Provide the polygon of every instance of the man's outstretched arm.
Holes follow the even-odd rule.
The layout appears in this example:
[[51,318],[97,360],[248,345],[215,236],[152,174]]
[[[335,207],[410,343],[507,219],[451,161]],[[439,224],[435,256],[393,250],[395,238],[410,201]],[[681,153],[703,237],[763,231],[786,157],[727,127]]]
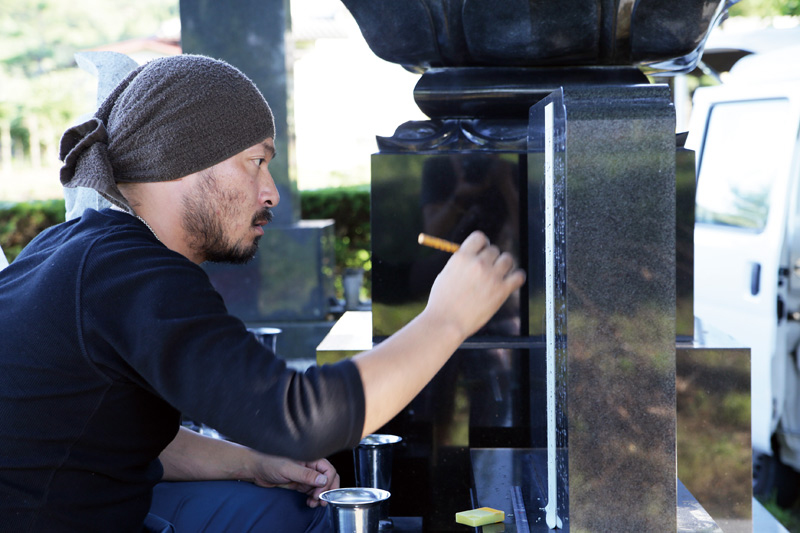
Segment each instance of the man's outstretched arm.
[[475,232],[469,236],[451,258],[434,283],[427,305],[423,312],[403,328],[371,350],[352,358],[359,370],[363,384],[366,404],[364,435],[374,432],[390,420],[416,396],[441,368],[459,346],[491,318],[514,291],[522,287],[526,277],[524,272],[516,268],[511,254],[499,252],[481,232]]

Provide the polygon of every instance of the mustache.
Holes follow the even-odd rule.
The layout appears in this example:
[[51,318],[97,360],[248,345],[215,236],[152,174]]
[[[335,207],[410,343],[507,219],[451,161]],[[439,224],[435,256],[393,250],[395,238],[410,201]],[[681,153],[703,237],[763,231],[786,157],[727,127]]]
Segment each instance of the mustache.
[[253,225],[258,225],[258,223],[264,221],[268,223],[272,222],[274,215],[270,207],[264,207],[257,212],[252,219]]

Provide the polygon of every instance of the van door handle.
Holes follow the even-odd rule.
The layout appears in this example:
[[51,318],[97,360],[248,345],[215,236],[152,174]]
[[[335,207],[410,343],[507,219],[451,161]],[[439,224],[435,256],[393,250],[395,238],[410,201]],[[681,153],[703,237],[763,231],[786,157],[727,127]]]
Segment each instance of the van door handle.
[[758,263],[754,263],[752,267],[751,273],[750,288],[751,294],[755,296],[759,293],[760,289],[760,277],[761,265]]

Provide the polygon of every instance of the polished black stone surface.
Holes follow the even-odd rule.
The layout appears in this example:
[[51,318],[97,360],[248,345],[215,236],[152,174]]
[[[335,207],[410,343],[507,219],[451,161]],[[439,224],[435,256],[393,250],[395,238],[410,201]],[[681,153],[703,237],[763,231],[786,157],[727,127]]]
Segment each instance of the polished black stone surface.
[[[557,444],[569,449],[569,460],[557,462],[558,479],[568,486],[569,527],[579,531],[675,531],[676,486],[675,481],[675,301],[675,157],[674,114],[667,86],[559,90],[532,108],[529,163],[530,191],[552,174],[555,212],[553,227],[554,240],[555,350]],[[531,309],[542,304],[532,291]],[[545,127],[548,109],[552,111],[552,127]],[[538,319],[531,310],[531,330]],[[534,223],[528,234],[542,230]]]
[[[376,338],[380,339],[397,331],[424,307],[434,279],[449,258],[449,254],[419,246],[417,236],[422,232],[459,243],[474,230],[481,230],[497,245],[522,261],[520,229],[527,215],[526,196],[519,193],[520,187],[525,185],[525,155],[510,153],[434,153],[378,154],[373,156],[371,200],[373,307],[373,327]],[[521,296],[518,291],[476,336],[483,337],[519,337],[525,309],[520,307]]]
[[[471,466],[475,495],[475,506],[485,506],[504,511],[506,517],[500,530],[509,533],[522,533],[527,531],[532,533],[552,531],[546,522],[544,509],[548,501],[547,472],[547,450],[542,448],[472,448],[471,453]],[[566,449],[560,449],[557,453],[566,459]],[[562,484],[559,488],[563,498],[566,489]],[[562,523],[564,532],[569,529]]]
[[[334,293],[332,270],[335,259],[333,246],[334,242],[333,222],[329,220],[317,221],[302,221],[292,226],[270,226],[261,239],[258,252],[255,258],[245,265],[231,265],[207,263],[203,265],[213,284],[223,297],[230,313],[252,325],[273,325],[282,321],[324,320],[329,312]],[[314,345],[307,356],[314,358]],[[292,356],[291,350],[286,354]]]
[[[552,531],[546,522],[544,508],[547,503],[546,475],[547,469],[547,450],[534,448],[473,448],[471,452],[473,481],[475,489],[475,506],[487,506],[505,512],[505,519],[502,523],[483,527],[482,533],[504,532],[509,533],[532,533]],[[749,531],[750,524],[716,521],[704,506],[679,478],[677,479],[677,533],[720,533],[724,531]],[[565,455],[567,450],[558,450],[559,455]],[[569,531],[568,526],[557,531]],[[608,499],[614,498],[613,494],[609,494]],[[665,528],[657,531],[671,531]]]
[[377,143],[381,154],[400,153],[469,152],[525,152],[527,148],[527,122],[522,120],[490,119],[437,119],[426,121],[410,121],[400,125],[391,137],[377,136]]
[[[545,433],[543,347],[542,339],[527,337],[526,289],[513,296],[491,321],[459,351],[417,398],[381,431],[404,437],[395,455],[391,512],[401,515],[421,515],[429,532],[459,531],[465,529],[454,521],[454,513],[473,508],[470,456],[471,447],[543,445]],[[474,228],[482,230],[497,244],[523,262],[527,261],[525,229],[527,213],[526,153],[487,151],[459,152],[435,149],[377,154],[373,156],[372,195],[373,334],[378,341],[400,328],[424,307],[434,278],[451,255],[419,246],[416,238],[421,231],[460,243]]]
[[696,186],[695,155],[693,151],[684,148],[685,135],[679,134],[676,138],[677,142],[676,159],[676,315],[676,334],[679,341],[690,341],[695,338],[694,323],[694,235]]
[[632,67],[535,67],[484,67],[433,68],[426,71],[420,78],[414,90],[414,98],[420,109],[430,118],[524,118],[532,105],[560,87],[581,87],[603,85],[633,85],[649,83],[646,77],[639,69]]
[[413,68],[480,66],[548,66],[629,65],[658,63],[667,70],[693,68],[708,34],[725,7],[724,0],[604,0],[600,2],[588,2],[584,0],[564,0],[557,2],[541,0],[505,0],[500,3],[481,0],[342,0],[355,18],[369,46],[381,58]]
[[[543,358],[541,346],[535,346],[529,350],[492,347],[459,350],[418,397],[379,432],[403,436],[403,441],[394,448],[390,512],[393,516],[421,516],[426,532],[464,532],[464,526],[455,522],[454,513],[474,508],[474,485],[471,473],[471,449],[489,447],[521,447],[542,446],[542,441],[534,443],[531,435],[544,436],[543,414],[530,414],[530,397],[539,397],[532,405],[541,410],[544,390],[542,383],[529,383],[530,365]],[[342,484],[347,483],[352,474],[346,471],[352,464],[352,454],[346,454],[332,460],[342,474]],[[530,427],[538,419],[540,426],[537,430]]]

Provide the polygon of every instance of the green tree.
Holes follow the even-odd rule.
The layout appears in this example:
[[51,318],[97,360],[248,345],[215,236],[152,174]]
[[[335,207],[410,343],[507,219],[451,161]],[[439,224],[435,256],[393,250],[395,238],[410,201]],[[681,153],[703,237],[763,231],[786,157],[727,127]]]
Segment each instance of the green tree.
[[[178,0],[118,0],[111,2],[100,0],[82,0],[78,2],[63,0],[0,0],[0,163],[8,169],[12,141],[30,156],[34,165],[53,157],[58,136],[77,114],[88,110],[78,108],[78,102],[88,89],[86,76],[75,69],[74,54],[78,51],[127,39],[154,35],[165,21],[178,16]],[[20,124],[19,128],[12,128],[11,124]]]
[[730,12],[730,16],[741,16],[765,18],[777,16],[800,16],[800,0],[744,0],[731,7]]

